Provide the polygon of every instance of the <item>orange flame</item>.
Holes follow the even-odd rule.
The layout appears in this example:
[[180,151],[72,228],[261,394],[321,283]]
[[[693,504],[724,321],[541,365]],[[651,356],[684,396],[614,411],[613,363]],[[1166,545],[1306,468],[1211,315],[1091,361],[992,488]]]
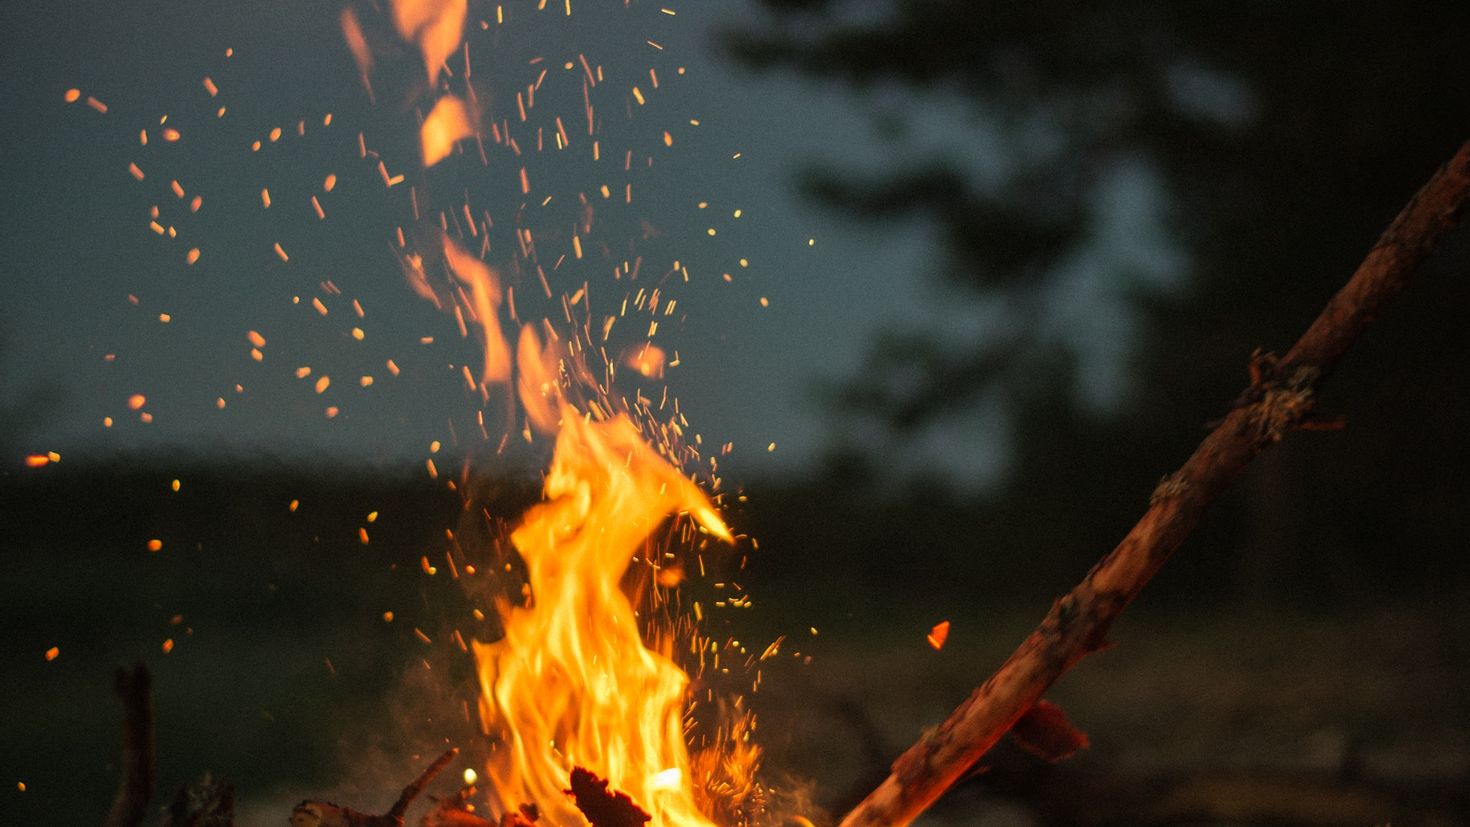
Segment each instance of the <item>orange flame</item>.
[[403,39],[418,46],[423,55],[429,83],[434,84],[444,63],[460,44],[467,12],[467,0],[392,0],[392,15],[395,27]]
[[456,277],[471,288],[472,311],[484,333],[484,364],[481,381],[485,383],[508,382],[510,378],[510,357],[500,325],[497,313],[501,298],[499,281],[492,269],[477,257],[462,248],[452,238],[444,236],[443,247],[447,263]]
[[456,142],[474,134],[467,108],[463,101],[451,95],[447,95],[439,99],[422,124],[420,130],[423,164],[425,168],[431,167],[448,156],[453,150]]
[[635,610],[619,585],[632,557],[669,515],[688,512],[706,532],[727,540],[731,535],[703,493],[644,442],[628,418],[593,421],[563,403],[553,462],[545,484],[546,501],[531,510],[511,538],[528,568],[531,604],[506,610],[504,638],[492,644],[475,644],[482,690],[481,713],[485,727],[505,739],[487,771],[503,807],[510,809],[523,802],[537,802],[552,824],[581,824],[581,817],[564,795],[573,766],[585,767],[628,794],[654,817],[654,825],[697,827],[711,824],[696,808],[689,755],[684,743],[683,706],[688,677],[665,655],[644,647]]
[[542,350],[539,339],[531,325],[527,324],[522,327],[517,347],[518,390],[520,399],[529,419],[530,424],[537,432],[548,435],[557,433],[558,423],[558,409],[561,399],[554,363],[547,363],[552,352]]
[[366,86],[374,64],[374,59],[357,15],[351,7],[345,7],[340,14],[340,23],[344,38],[358,68],[360,76]]
[[[673,639],[646,647],[637,611],[621,585],[631,562],[669,517],[686,514],[697,531],[733,543],[731,533],[706,495],[642,437],[624,409],[587,369],[573,339],[562,343],[551,326],[522,325],[513,359],[498,315],[503,298],[498,272],[447,234],[441,235],[444,262],[458,285],[442,283],[431,263],[437,256],[410,248],[400,228],[397,242],[405,278],[415,293],[439,307],[452,309],[464,334],[471,320],[482,329],[484,344],[483,384],[512,382],[526,417],[526,434],[555,435],[554,457],[545,481],[543,502],[529,511],[510,538],[525,563],[529,588],[525,605],[502,605],[504,637],[490,644],[474,642],[484,728],[499,738],[484,775],[504,813],[535,803],[551,825],[586,824],[565,791],[576,766],[594,772],[651,814],[655,827],[711,827],[720,807],[740,802],[753,787],[758,750],[749,742],[746,713],[720,734],[719,745],[691,758],[684,727],[689,678],[671,658]],[[399,36],[422,54],[431,96],[439,96],[418,130],[424,169],[447,159],[459,141],[474,135],[477,112],[440,82],[440,72],[462,42],[468,0],[389,0],[392,23]],[[348,9],[341,15],[341,29],[366,86],[374,55],[357,14]],[[650,380],[663,377],[665,351],[649,343],[626,355],[624,364]],[[572,236],[575,258],[583,257],[581,235]],[[531,191],[525,167],[520,172],[522,193]],[[678,577],[655,580],[672,589]],[[378,165],[388,186],[397,181]]]

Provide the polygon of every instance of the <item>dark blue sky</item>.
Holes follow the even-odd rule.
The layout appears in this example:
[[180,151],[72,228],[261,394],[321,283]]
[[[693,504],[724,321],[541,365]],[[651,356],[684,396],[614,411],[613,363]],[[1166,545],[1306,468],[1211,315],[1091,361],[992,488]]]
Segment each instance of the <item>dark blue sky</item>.
[[[271,0],[109,4],[23,0],[3,6],[4,176],[4,396],[10,400],[53,395],[56,402],[24,432],[20,452],[56,450],[73,459],[125,450],[265,452],[393,463],[424,458],[430,441],[466,445],[477,404],[459,371],[479,358],[453,319],[412,295],[392,251],[391,227],[403,224],[404,189],[386,190],[371,159],[358,158],[357,132],[397,172],[413,147],[398,131],[415,116],[388,88],[371,107],[340,34],[336,7]],[[1002,143],[953,100],[917,109],[882,88],[862,95],[781,75],[753,75],[721,58],[715,31],[757,14],[750,2],[583,3],[570,16],[513,2],[505,25],[494,24],[494,4],[472,3],[466,36],[483,105],[498,119],[512,117],[515,94],[545,71],[537,106],[574,122],[582,111],[579,53],[606,72],[596,103],[609,156],[634,147],[637,168],[566,161],[591,157],[574,123],[569,151],[537,153],[529,206],[504,156],[483,165],[468,152],[429,171],[435,194],[450,209],[465,201],[555,236],[577,193],[590,193],[608,248],[549,273],[557,297],[588,283],[593,318],[615,312],[622,299],[659,285],[678,305],[653,340],[681,358],[666,380],[707,454],[729,441],[736,480],[803,467],[829,442],[832,417],[811,400],[814,383],[851,374],[878,329],[887,326],[953,331],[958,346],[985,324],[1004,324],[937,291],[933,239],[920,225],[860,225],[805,202],[794,190],[800,164],[821,159],[877,167],[940,154],[985,172],[1005,166]],[[1106,312],[1108,289],[1088,277],[1098,264],[1079,261],[1061,276],[1058,324],[1105,361],[1126,339],[1126,319]],[[975,478],[1002,454],[995,410],[942,429],[922,453]],[[1115,256],[1146,260],[1159,248],[1127,220],[1098,234]],[[1147,174],[1123,171],[1111,193],[1120,216],[1147,211]],[[873,106],[910,114],[910,141],[892,144],[874,137]],[[616,261],[638,254],[647,259],[638,284],[612,278]],[[600,184],[637,186],[632,206],[597,199]],[[179,238],[160,236],[149,227],[154,205]],[[264,360],[251,359],[250,330],[265,336]],[[1091,326],[1067,320],[1067,306],[1086,306]],[[142,393],[149,424],[127,405]],[[180,129],[178,143],[160,141],[165,126]],[[628,93],[637,84],[649,92],[642,107]],[[309,202],[314,194],[329,215],[318,221]],[[521,273],[521,297],[540,288]],[[105,115],[87,107],[88,95],[108,105]],[[321,189],[328,172],[339,176],[333,193]],[[320,395],[313,384],[325,373],[333,383]],[[205,199],[197,215],[186,208],[196,193]],[[212,99],[202,85],[207,75],[221,91]],[[650,67],[660,74],[660,89],[648,88]],[[64,103],[68,88],[81,89],[81,101]],[[390,357],[403,372],[387,376]]]
[[[419,458],[430,440],[451,441],[447,422],[471,407],[462,384],[444,380],[449,365],[473,362],[474,344],[460,340],[455,322],[418,300],[404,284],[383,228],[393,208],[373,168],[355,157],[357,130],[373,145],[397,114],[388,103],[370,109],[337,30],[336,10],[308,4],[257,1],[238,3],[6,3],[4,14],[4,108],[10,113],[4,162],[6,394],[56,393],[58,402],[26,436],[23,450],[57,450],[74,458],[121,449],[320,451],[356,458]],[[778,77],[749,75],[718,58],[711,29],[752,11],[740,4],[664,3],[679,15],[660,15],[657,4],[599,15],[579,4],[572,15],[520,28],[515,43],[495,40],[475,24],[488,10],[473,4],[467,37],[478,75],[506,66],[495,111],[502,116],[516,88],[581,51],[605,68],[607,85],[646,85],[648,67],[660,69],[662,85],[627,129],[670,129],[676,142],[640,180],[636,211],[662,234],[648,257],[678,258],[690,281],[670,288],[683,322],[654,340],[682,357],[667,379],[705,443],[735,442],[733,463],[754,473],[806,463],[824,442],[823,414],[808,401],[812,381],[851,371],[875,326],[925,318],[923,233],[891,227],[878,236],[803,203],[793,190],[793,169],[810,157],[855,158],[876,153],[867,118],[847,95]],[[626,293],[605,267],[581,275],[606,304]],[[571,168],[544,185],[548,192],[596,189]],[[325,280],[344,291],[325,318],[309,308]],[[581,107],[553,77],[544,84],[552,106],[575,114]],[[461,164],[468,186],[495,187],[499,180],[477,164]],[[176,240],[151,232],[149,209],[156,204]],[[263,363],[250,359],[249,330],[267,337]],[[142,393],[154,422],[143,424],[126,400]],[[317,227],[307,199],[314,192],[330,212]],[[328,171],[340,176],[333,194],[313,190]],[[319,397],[311,382],[325,372],[335,384]],[[404,369],[397,381],[384,381],[387,357]],[[348,299],[359,298],[367,316],[354,323]],[[292,261],[281,263],[271,248],[284,239]],[[174,145],[159,140],[167,125],[183,133]],[[105,115],[86,107],[87,95],[107,103]],[[197,215],[185,208],[196,193],[206,200]],[[273,190],[272,210],[261,208],[261,188]],[[213,100],[202,88],[207,75],[221,91]],[[535,4],[516,4],[511,11],[529,19]],[[252,134],[267,141],[261,153],[248,151]],[[176,178],[187,191],[182,201],[168,190]],[[81,89],[81,102],[62,101],[68,88]],[[185,251],[198,246],[202,258],[189,267]],[[129,162],[145,170],[145,181],[132,180]],[[275,125],[285,129],[276,145],[267,140]],[[522,62],[528,54],[547,58],[539,67]],[[360,375],[375,375],[372,388],[359,388]]]

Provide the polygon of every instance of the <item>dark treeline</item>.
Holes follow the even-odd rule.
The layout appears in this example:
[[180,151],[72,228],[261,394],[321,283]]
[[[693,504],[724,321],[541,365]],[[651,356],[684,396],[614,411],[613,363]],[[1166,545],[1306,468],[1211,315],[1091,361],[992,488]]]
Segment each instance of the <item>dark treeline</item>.
[[[869,5],[827,0],[765,0],[771,16],[727,36],[726,45],[746,65],[816,77],[869,108],[893,161],[874,168],[813,163],[800,180],[810,195],[858,221],[913,220],[932,226],[944,246],[935,268],[948,303],[1003,316],[1009,323],[977,335],[941,330],[895,332],[878,340],[863,375],[836,382],[829,395],[839,437],[821,481],[774,498],[755,526],[771,546],[868,572],[872,585],[987,583],[1023,576],[1061,589],[1124,534],[1160,476],[1176,467],[1244,385],[1253,348],[1283,352],[1343,282],[1407,198],[1470,134],[1470,6],[1460,3],[1286,3],[1182,4],[1140,0],[1102,4],[896,0]],[[1260,459],[1165,574],[1152,599],[1232,599],[1342,606],[1470,589],[1469,511],[1470,330],[1460,321],[1470,299],[1470,246],[1463,230],[1450,239],[1327,384],[1322,410],[1347,417],[1344,433],[1297,435]],[[980,497],[965,497],[923,480],[865,505],[865,492],[894,489],[887,463],[948,417],[971,416],[989,402],[1005,411],[1011,452],[1004,481]],[[1103,230],[1117,217],[1119,180],[1143,180],[1157,202],[1165,237],[1160,255],[1178,255],[1177,274],[1161,280],[1120,259]],[[1062,316],[1078,274],[1127,305],[1126,330]],[[1100,345],[1123,352],[1122,367],[1101,392],[1089,351]],[[937,115],[974,125],[974,137],[952,127],[938,149],[923,125]]]

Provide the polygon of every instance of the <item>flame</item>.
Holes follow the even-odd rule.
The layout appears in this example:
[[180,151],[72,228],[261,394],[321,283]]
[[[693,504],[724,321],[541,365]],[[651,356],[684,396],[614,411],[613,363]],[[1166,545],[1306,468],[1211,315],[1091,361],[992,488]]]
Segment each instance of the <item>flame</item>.
[[548,364],[549,350],[543,351],[533,326],[523,325],[517,347],[518,392],[531,426],[538,432],[544,434],[556,434],[558,426],[559,386],[556,380],[554,363]]
[[[526,566],[525,600],[501,605],[503,637],[473,646],[481,689],[480,712],[485,731],[498,739],[482,779],[505,814],[534,803],[553,825],[579,825],[587,823],[566,792],[576,767],[592,772],[648,812],[655,827],[712,827],[712,817],[727,822],[753,789],[759,750],[748,739],[747,712],[721,731],[715,745],[691,757],[685,733],[689,678],[671,658],[674,635],[645,646],[645,629],[623,585],[634,557],[650,559],[649,540],[670,517],[688,516],[691,529],[730,543],[734,538],[705,494],[641,435],[630,413],[639,410],[613,395],[588,368],[576,331],[563,340],[549,321],[521,325],[513,359],[498,313],[506,300],[498,272],[480,258],[489,250],[488,235],[477,255],[452,238],[441,220],[442,258],[457,284],[442,282],[432,253],[412,250],[399,227],[397,245],[405,279],[418,296],[454,313],[463,335],[471,321],[482,329],[485,354],[479,384],[511,383],[525,415],[524,437],[555,437],[553,459],[545,480],[543,502],[526,513],[510,539]],[[425,170],[446,159],[459,141],[474,135],[478,110],[448,89],[457,79],[440,82],[441,69],[462,43],[468,0],[389,0],[392,23],[399,36],[422,54],[429,87],[416,93],[438,98],[419,127],[419,146]],[[341,15],[341,29],[366,86],[373,69],[373,55],[361,21],[350,8]],[[623,364],[647,379],[661,379],[668,361],[662,348],[646,343],[624,354]],[[683,575],[675,566],[666,577],[649,565],[639,581],[674,588]],[[583,259],[582,233],[572,234],[572,255]],[[379,170],[389,188],[399,181],[380,161]],[[521,193],[531,192],[525,166],[520,169]],[[558,117],[558,149],[567,140]],[[473,786],[477,776],[467,770],[464,782]]]
[[667,359],[665,351],[661,348],[651,343],[644,344],[631,347],[625,352],[622,362],[624,366],[631,368],[645,378],[656,379],[663,379]]
[[555,825],[583,823],[565,794],[573,767],[587,768],[628,794],[654,817],[654,824],[679,827],[711,824],[696,807],[689,756],[684,740],[683,710],[688,677],[667,655],[644,647],[636,614],[620,583],[631,559],[669,516],[687,512],[709,533],[728,541],[730,533],[703,493],[648,445],[625,416],[597,422],[562,402],[554,458],[544,486],[545,501],[531,510],[510,538],[528,567],[530,603],[505,610],[505,636],[494,644],[475,644],[482,693],[481,720],[505,742],[486,772],[505,809],[534,801]]
[[434,84],[444,63],[460,45],[467,11],[467,0],[392,0],[392,16],[395,27],[403,39],[418,46],[423,55],[429,83]]
[[464,102],[453,95],[446,95],[438,100],[422,124],[420,130],[423,164],[425,168],[431,167],[448,156],[453,150],[456,142],[473,134],[469,113]]
[[357,15],[351,7],[344,7],[340,15],[340,23],[344,38],[353,57],[365,86],[369,86],[368,79],[371,74],[374,63],[374,59]]
[[443,240],[444,254],[449,267],[456,277],[471,288],[472,310],[475,318],[483,330],[484,340],[484,365],[480,381],[485,383],[508,382],[510,378],[510,357],[500,325],[497,313],[501,298],[499,281],[492,269],[477,257],[460,247],[458,243],[446,235]]

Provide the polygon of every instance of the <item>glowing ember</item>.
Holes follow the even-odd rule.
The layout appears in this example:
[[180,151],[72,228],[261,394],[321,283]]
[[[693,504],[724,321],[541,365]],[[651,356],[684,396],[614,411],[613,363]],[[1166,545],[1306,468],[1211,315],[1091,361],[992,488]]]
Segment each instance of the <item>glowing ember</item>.
[[950,629],[950,622],[946,620],[935,625],[930,631],[927,636],[927,641],[929,645],[937,651],[942,649],[946,642]]
[[629,350],[622,361],[625,366],[631,368],[645,378],[654,379],[663,379],[666,362],[666,355],[663,349],[651,343],[645,343]]

